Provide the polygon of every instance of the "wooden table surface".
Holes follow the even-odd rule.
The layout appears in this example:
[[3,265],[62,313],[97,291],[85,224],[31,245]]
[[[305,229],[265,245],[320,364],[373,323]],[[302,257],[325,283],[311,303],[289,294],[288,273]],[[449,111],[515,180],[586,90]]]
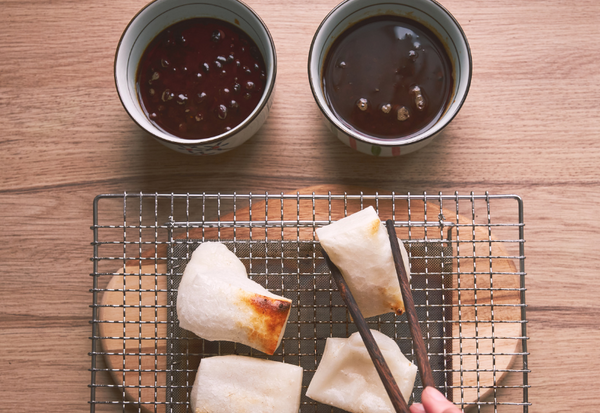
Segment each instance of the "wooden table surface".
[[533,412],[593,411],[597,406],[600,360],[596,346],[600,338],[600,311],[597,303],[600,292],[600,226],[597,213],[600,202],[600,46],[600,2],[593,0],[502,1],[446,0],[442,2],[461,23],[471,45],[474,71],[468,100],[443,136],[419,151],[399,158],[381,159],[357,153],[334,138],[325,127],[310,92],[306,71],[308,49],[316,27],[337,1],[247,0],[248,4],[264,19],[274,38],[278,55],[277,89],[271,115],[259,133],[241,147],[219,156],[200,158],[172,152],[154,141],[131,121],[119,102],[113,82],[113,57],[119,37],[131,17],[146,4],[145,0],[105,1],[22,1],[0,0],[0,411],[89,412],[91,309],[92,203],[96,194],[131,192],[282,192],[313,185],[358,185],[402,193],[482,193],[520,195],[524,202],[528,334],[530,399]]

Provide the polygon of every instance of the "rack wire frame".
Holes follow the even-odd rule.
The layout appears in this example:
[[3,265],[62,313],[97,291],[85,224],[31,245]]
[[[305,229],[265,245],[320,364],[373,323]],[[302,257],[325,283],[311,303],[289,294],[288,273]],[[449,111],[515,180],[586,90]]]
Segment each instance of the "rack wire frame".
[[[170,292],[161,283],[180,273],[173,260],[184,260],[198,243],[207,240],[222,240],[238,253],[239,246],[300,244],[306,241],[310,248],[312,269],[273,275],[320,278],[329,275],[321,268],[315,229],[331,222],[336,213],[346,216],[369,205],[388,213],[405,232],[403,239],[413,260],[421,259],[426,265],[417,275],[446,277],[450,274],[459,280],[453,284],[411,286],[417,294],[451,293],[455,299],[432,305],[427,302],[417,302],[421,323],[452,326],[431,340],[454,341],[458,346],[429,354],[451,360],[437,371],[445,381],[443,388],[456,404],[470,411],[528,411],[528,369],[523,200],[515,195],[490,195],[487,191],[484,195],[405,194],[252,194],[161,194],[131,193],[98,195],[93,203],[93,264],[92,311],[90,411],[155,412],[189,411],[187,400],[167,401],[173,383],[161,381],[174,366],[162,366],[164,358],[173,360],[173,355],[159,345],[170,338],[161,336],[160,330],[174,320],[162,320],[161,311],[173,311],[173,302],[161,303],[159,297]],[[298,344],[297,352],[286,351],[287,330],[282,345],[272,359],[300,364],[309,351],[300,347],[305,326],[313,323],[313,354],[315,367],[326,337],[315,333],[321,325],[317,318],[329,310],[329,333],[350,334],[353,327],[333,284],[317,286],[315,280],[312,287],[287,292],[283,283],[274,293],[294,296],[292,324],[296,325],[298,337],[289,341]],[[414,359],[405,318],[381,316],[368,321],[371,325],[391,335],[410,359]],[[427,263],[439,262],[441,256],[424,254],[413,256],[411,248],[424,243],[440,243],[451,246],[453,266],[431,271]],[[280,247],[278,257],[242,255],[252,279],[268,287],[271,268],[260,260],[288,259]],[[196,357],[232,353],[263,357],[260,353],[237,344],[200,342],[202,352],[184,355]],[[429,312],[437,307],[454,312],[458,319],[429,320]],[[340,411],[314,403],[303,396],[300,411]],[[498,259],[519,262],[516,271],[495,271],[493,265]],[[508,288],[494,286],[494,280],[506,275],[518,277],[518,285]],[[519,334],[509,337],[497,336],[494,331],[507,324],[518,326]],[[123,320],[106,320],[99,315],[108,307],[122,311]],[[519,312],[518,320],[494,319],[507,306]],[[494,298],[508,293],[518,294],[518,302],[511,304],[494,303]],[[503,340],[516,340],[520,347],[506,354],[498,351]],[[102,304],[102,296],[108,294],[123,294],[122,303]],[[103,327],[117,324],[123,333],[115,336],[102,336]],[[122,351],[107,350],[101,343],[122,340]],[[507,356],[516,360],[506,368],[498,368],[495,361]],[[118,289],[110,288],[109,279],[122,277],[123,285]],[[418,402],[422,388],[418,379],[411,397]],[[139,312],[139,320],[128,321],[125,314],[131,310]],[[476,260],[489,260],[489,268],[478,271]],[[316,305],[318,294],[328,296],[329,305]],[[133,294],[140,296],[137,305],[131,305],[125,298]],[[172,253],[177,246],[188,248],[183,257]],[[498,257],[492,247],[500,244],[507,251]],[[487,239],[475,240],[475,231],[487,232]],[[315,369],[305,369],[305,388]],[[138,285],[127,285],[128,276],[138,276]],[[475,341],[475,353],[463,351],[471,341]],[[479,378],[492,375],[492,384],[483,385]],[[142,366],[142,357],[154,359],[152,366]],[[108,363],[110,357],[123,360],[120,366]],[[469,357],[477,359],[474,367],[462,362]],[[132,368],[125,360],[139,359],[137,368]],[[478,252],[481,245],[490,245],[487,255]],[[473,285],[461,285],[461,278],[475,280]],[[491,368],[479,363],[486,358],[493,360]],[[142,312],[151,314],[151,322],[142,321]],[[469,311],[475,314],[473,321],[461,317]],[[466,395],[475,391],[477,399],[469,402]],[[154,295],[153,302],[141,302],[149,294]],[[491,302],[478,302],[478,296],[491,298]],[[185,368],[188,377],[198,365]],[[295,216],[289,217],[283,210],[295,210]],[[144,382],[142,375],[155,378],[150,383]],[[491,341],[491,350],[482,348],[486,341]],[[180,387],[189,394],[190,382]],[[464,378],[476,376],[474,385]],[[130,333],[131,326],[139,331],[137,335]],[[471,304],[461,296],[475,298]],[[151,288],[141,282],[151,279]]]

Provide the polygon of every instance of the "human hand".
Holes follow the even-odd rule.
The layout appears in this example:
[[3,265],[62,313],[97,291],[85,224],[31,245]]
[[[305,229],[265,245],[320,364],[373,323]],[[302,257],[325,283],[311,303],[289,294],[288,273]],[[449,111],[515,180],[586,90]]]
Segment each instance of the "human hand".
[[414,403],[410,406],[411,413],[462,413],[462,410],[446,399],[442,393],[432,387],[426,387],[422,393],[421,398],[422,404]]

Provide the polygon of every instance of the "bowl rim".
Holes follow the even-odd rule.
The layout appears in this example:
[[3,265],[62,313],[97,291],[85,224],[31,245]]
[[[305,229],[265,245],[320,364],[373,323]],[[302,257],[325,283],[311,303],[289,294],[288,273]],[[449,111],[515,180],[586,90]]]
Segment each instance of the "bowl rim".
[[[154,4],[160,2],[169,1],[167,0],[152,0],[138,11],[130,20],[120,36],[115,53],[113,68],[113,76],[118,97],[127,114],[136,125],[159,140],[171,143],[188,145],[209,144],[215,143],[233,137],[242,131],[244,127],[252,123],[263,111],[268,104],[275,87],[277,70],[277,55],[274,40],[266,24],[258,14],[249,6],[244,2],[240,0],[219,0],[218,7],[226,8],[225,1],[232,1],[240,4],[244,7],[255,17],[267,36],[269,49],[272,51],[273,59],[273,74],[270,82],[264,92],[261,98],[261,102],[255,109],[251,115],[246,118],[238,125],[225,133],[209,137],[196,139],[186,139],[165,133],[166,136],[159,135],[137,122],[128,109],[121,95],[118,82],[117,69],[117,63],[119,54],[125,35],[138,17],[145,11]],[[206,3],[197,1],[190,1],[187,5],[202,5]]]
[[[426,140],[435,136],[446,128],[456,116],[462,107],[467,97],[470,88],[472,77],[472,58],[471,49],[465,33],[456,18],[441,4],[435,0],[419,0],[430,2],[441,9],[452,21],[458,30],[465,44],[467,54],[468,66],[468,76],[466,82],[466,86],[462,97],[458,103],[454,112],[438,130],[429,129],[424,132],[410,138],[395,138],[393,139],[372,137],[358,132],[346,127],[343,127],[343,123],[337,118],[332,119],[328,114],[326,107],[327,105],[318,98],[315,88],[311,79],[311,63],[316,53],[314,46],[318,35],[327,21],[339,9],[348,3],[360,0],[344,0],[333,8],[324,18],[319,25],[316,30],[310,45],[307,66],[308,79],[311,92],[316,103],[325,119],[339,131],[353,139],[373,145],[377,145],[385,147],[405,146]],[[387,0],[380,3],[398,3],[393,0]],[[321,83],[320,75],[319,77],[319,83]]]

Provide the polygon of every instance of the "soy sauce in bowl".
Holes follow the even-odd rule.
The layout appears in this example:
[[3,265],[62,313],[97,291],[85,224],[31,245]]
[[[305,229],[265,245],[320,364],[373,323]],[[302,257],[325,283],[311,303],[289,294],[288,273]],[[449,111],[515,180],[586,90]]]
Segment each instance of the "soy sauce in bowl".
[[200,139],[219,135],[227,132],[243,122],[252,112],[260,101],[266,85],[265,62],[255,42],[244,32],[230,23],[212,18],[194,18],[178,22],[159,33],[145,49],[137,69],[137,90],[140,103],[149,120],[157,127],[169,134],[185,139]]
[[365,19],[350,27],[335,40],[328,51],[324,62],[322,79],[324,92],[328,104],[337,117],[350,129],[364,135],[380,139],[410,138],[432,125],[441,117],[450,102],[454,85],[452,63],[442,43],[432,31],[416,21],[400,16],[385,15]]

